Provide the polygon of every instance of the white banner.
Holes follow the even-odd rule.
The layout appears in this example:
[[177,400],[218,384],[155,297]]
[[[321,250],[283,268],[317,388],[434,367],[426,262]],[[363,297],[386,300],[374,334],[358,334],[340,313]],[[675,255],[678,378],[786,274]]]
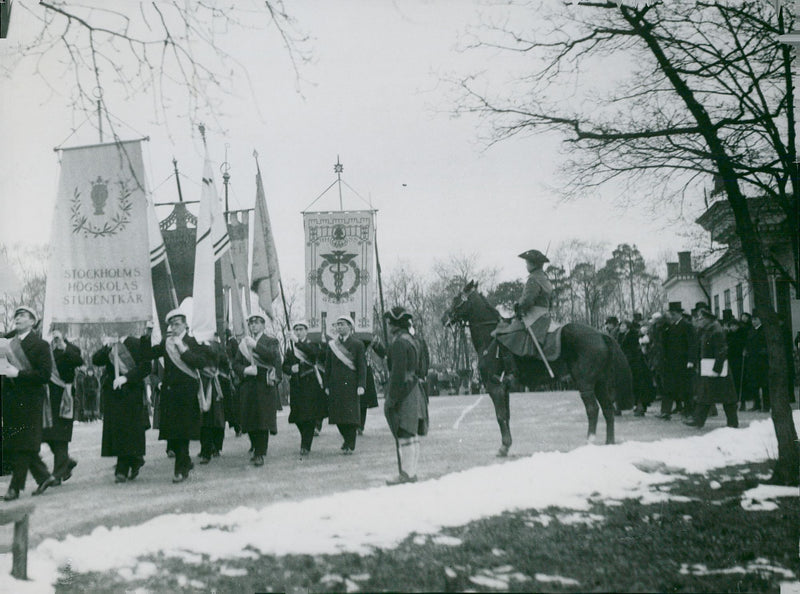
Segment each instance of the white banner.
[[140,140],[117,143],[62,149],[60,178],[52,228],[45,302],[45,332],[49,332],[49,323],[140,322],[152,317],[152,297],[146,192]]
[[306,316],[309,326],[309,332],[318,333],[322,331],[322,318],[326,318],[326,332],[331,335],[331,326],[339,315],[351,316],[357,333],[372,333],[373,321],[374,276],[373,272],[374,250],[374,211],[339,211],[335,212],[304,212],[304,222],[306,245]]

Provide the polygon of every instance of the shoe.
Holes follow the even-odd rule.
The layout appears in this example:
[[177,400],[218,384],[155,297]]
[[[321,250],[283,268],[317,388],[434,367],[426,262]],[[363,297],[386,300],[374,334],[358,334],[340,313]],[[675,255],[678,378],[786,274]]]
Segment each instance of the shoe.
[[57,479],[51,475],[43,481],[32,494],[33,496],[37,496],[42,494],[50,487],[54,485]]
[[343,443],[340,448],[340,450],[344,451],[348,449],[349,449],[346,443],[343,442]]
[[264,465],[264,457],[262,456],[255,456],[254,459],[253,464],[258,467]]
[[206,456],[200,456],[199,459],[198,463],[204,465],[209,464],[211,459],[210,457]]
[[402,472],[398,476],[392,479],[386,480],[386,484],[389,486],[408,483],[414,483],[418,480],[416,476],[409,477],[406,473]]
[[719,414],[716,407],[714,406],[713,405],[708,414],[709,417],[715,417]]
[[669,420],[671,419],[671,415],[667,413],[659,413],[657,416],[656,414],[656,418],[664,420]]
[[634,412],[634,416],[637,417],[644,417],[645,415],[645,411],[643,410],[635,410]]
[[738,430],[739,426],[738,423],[736,424],[727,424],[726,426],[729,428],[737,428]]
[[11,501],[15,500],[19,498],[19,491],[10,487],[9,487],[6,493],[3,498],[6,501]]
[[687,420],[683,421],[683,424],[690,427],[701,428],[702,428],[704,424],[699,424],[696,420],[690,419],[692,420]]
[[133,480],[137,478],[139,474],[141,467],[141,465],[138,466],[134,467],[133,466],[130,470],[128,480]]
[[115,476],[115,483],[124,483],[128,480],[126,475],[121,473],[116,473]]
[[300,453],[301,457],[307,456],[310,454],[310,450],[309,450],[305,448],[301,448]]
[[174,458],[175,456],[175,452],[172,450],[167,450],[167,457],[170,458]]
[[343,455],[351,455],[354,453],[354,449],[346,448],[342,450]]
[[314,436],[319,436],[320,434],[319,430],[315,428],[314,432]]
[[72,475],[72,470],[77,466],[78,462],[74,459],[70,459],[67,465],[67,469],[61,479],[62,482],[68,480]]
[[757,405],[755,405],[749,409],[747,410],[750,412],[760,412],[761,410],[761,406]]
[[360,436],[364,435],[363,434],[363,429],[359,428],[357,431],[357,435]]
[[176,473],[173,478],[172,482],[175,483],[180,483],[186,480],[188,476],[186,473]]
[[56,478],[55,477],[55,481],[51,486],[55,487],[60,486],[61,486],[62,482],[62,479]]
[[219,450],[217,450],[212,453],[212,457],[217,458],[215,457],[220,457],[221,453]]

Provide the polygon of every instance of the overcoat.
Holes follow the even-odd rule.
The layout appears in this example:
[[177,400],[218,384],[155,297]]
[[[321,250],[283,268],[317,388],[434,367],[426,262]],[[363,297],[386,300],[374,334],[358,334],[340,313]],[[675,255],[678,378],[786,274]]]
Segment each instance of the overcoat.
[[222,365],[221,371],[223,375],[227,375],[227,382],[223,376],[222,383],[225,396],[224,404],[225,418],[229,426],[239,429],[240,423],[241,407],[239,393],[239,378],[234,371],[233,366],[238,349],[238,341],[231,336],[227,341],[225,345],[226,356]]
[[[227,356],[221,343],[213,340],[209,342],[201,344],[200,348],[206,357],[207,365],[201,373],[203,389],[211,392],[211,401],[209,410],[202,413],[202,427],[211,428],[225,428],[224,398],[225,394],[224,382],[229,381],[223,374],[227,368]],[[216,373],[216,381],[212,376]]]
[[696,348],[697,342],[693,335],[694,331],[690,324],[682,318],[676,322],[667,323],[663,328],[663,365],[662,386],[666,394],[674,394],[690,388],[694,371],[687,369],[687,363],[696,361],[697,355]]
[[[313,366],[301,361],[296,351],[300,351],[308,362],[318,366],[318,370],[322,379],[321,369],[323,361],[323,352],[322,345],[306,340],[302,342],[295,342],[293,348],[287,349],[283,365],[283,373],[290,377],[290,413],[288,421],[291,423],[314,422],[324,419],[327,415],[327,405],[324,387],[320,385]],[[300,367],[298,373],[293,373],[291,367],[296,364]]]
[[402,332],[396,335],[390,347],[388,364],[390,369],[389,381],[384,406],[385,417],[393,435],[397,438],[400,428],[410,435],[426,435],[428,427],[428,419],[427,400],[421,388],[418,374],[420,361],[419,345],[408,333]]
[[21,346],[31,366],[30,370],[20,370],[18,377],[13,379],[6,377],[2,378],[2,402],[3,436],[2,448],[6,451],[29,451],[38,452],[41,446],[43,421],[43,404],[51,372],[51,360],[49,344],[31,331],[21,342]]
[[[49,382],[49,394],[53,423],[52,427],[43,429],[42,441],[62,441],[69,442],[72,438],[74,417],[77,412],[77,407],[73,405],[73,418],[65,419],[60,416],[62,398],[65,389],[51,382]],[[65,349],[53,349],[53,358],[60,377],[65,384],[73,384],[75,379],[75,370],[83,364],[80,348],[65,340]],[[73,401],[75,400],[73,385]]]
[[360,405],[361,409],[378,407],[377,391],[375,377],[381,371],[375,367],[380,365],[380,360],[386,358],[386,349],[380,344],[376,342],[364,341],[365,351],[365,358],[367,366],[366,382],[364,395],[360,399]]
[[627,360],[632,374],[633,390],[637,405],[641,404],[645,406],[651,403],[654,397],[654,388],[651,373],[644,354],[641,350],[639,342],[639,333],[631,328],[626,332],[619,335],[620,346]]
[[327,387],[329,391],[328,400],[328,416],[330,424],[343,425],[360,425],[361,414],[360,409],[360,398],[357,392],[358,387],[365,389],[367,369],[364,343],[351,334],[344,342],[339,338],[331,339],[330,343],[335,341],[349,352],[355,369],[351,369],[335,355],[329,343],[325,355],[325,363]]
[[[700,359],[715,359],[713,370],[718,373],[722,372],[728,350],[725,333],[718,321],[713,321],[702,331],[700,343]],[[699,377],[700,388],[697,398],[697,404],[711,404],[716,403],[725,404],[738,402],[731,374],[729,369],[727,377]]]
[[[163,357],[164,367],[160,397],[159,440],[181,439],[199,440],[202,417],[198,398],[199,380],[195,377],[191,377],[174,363],[166,351],[166,338],[161,344],[153,346],[153,357]],[[195,339],[185,333],[182,340],[188,349],[179,357],[188,367],[194,370],[201,369],[210,363]]]
[[260,361],[275,368],[277,383],[271,386],[267,384],[267,371],[265,367],[257,365],[257,376],[249,376],[244,374],[244,369],[252,364],[243,354],[241,344],[234,360],[234,370],[240,379],[239,396],[241,405],[240,424],[241,432],[268,431],[273,435],[277,434],[278,383],[282,377],[280,346],[276,338],[261,334],[254,349]]
[[92,355],[92,364],[103,367],[101,391],[104,403],[103,427],[101,447],[101,457],[130,456],[141,456],[145,454],[145,425],[143,421],[145,390],[144,380],[150,372],[150,364],[142,351],[140,340],[127,336],[122,343],[130,353],[135,365],[124,374],[128,381],[120,388],[114,391],[113,384],[115,374],[113,358],[111,354],[111,346],[103,346]]

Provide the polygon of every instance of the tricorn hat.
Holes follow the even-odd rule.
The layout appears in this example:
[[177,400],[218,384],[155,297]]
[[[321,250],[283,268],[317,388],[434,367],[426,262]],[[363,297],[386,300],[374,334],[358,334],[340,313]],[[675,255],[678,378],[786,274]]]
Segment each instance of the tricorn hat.
[[15,317],[22,312],[26,313],[33,318],[34,323],[38,322],[38,317],[35,311],[31,308],[27,306],[20,306],[15,309],[14,313],[14,317]]
[[673,312],[679,313],[683,313],[682,303],[680,302],[669,302],[668,305],[668,311]]
[[407,311],[405,307],[398,305],[392,308],[388,311],[384,313],[384,317],[390,322],[401,322],[404,320],[410,320],[413,318],[412,314]]
[[535,264],[543,264],[549,262],[549,260],[546,255],[539,251],[534,249],[531,249],[519,254],[518,258],[519,257]]

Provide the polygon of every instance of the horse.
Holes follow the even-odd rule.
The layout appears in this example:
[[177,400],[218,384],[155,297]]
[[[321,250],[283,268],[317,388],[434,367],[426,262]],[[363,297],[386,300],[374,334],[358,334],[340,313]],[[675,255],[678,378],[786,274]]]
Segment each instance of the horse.
[[[606,444],[614,444],[615,402],[629,405],[633,401],[631,372],[622,350],[613,338],[587,325],[579,323],[568,323],[562,328],[560,357],[550,363],[556,377],[571,376],[579,392],[586,411],[588,422],[587,441],[594,444],[600,408],[606,424]],[[503,380],[503,363],[498,342],[493,336],[493,332],[502,319],[498,311],[478,290],[475,281],[470,281],[454,298],[442,317],[442,323],[446,326],[460,324],[469,326],[472,343],[479,357],[479,372],[492,400],[501,434],[501,446],[497,455],[501,457],[507,456],[512,442],[510,427],[509,387]],[[544,362],[530,357],[516,357],[521,383],[528,386],[549,377]]]

